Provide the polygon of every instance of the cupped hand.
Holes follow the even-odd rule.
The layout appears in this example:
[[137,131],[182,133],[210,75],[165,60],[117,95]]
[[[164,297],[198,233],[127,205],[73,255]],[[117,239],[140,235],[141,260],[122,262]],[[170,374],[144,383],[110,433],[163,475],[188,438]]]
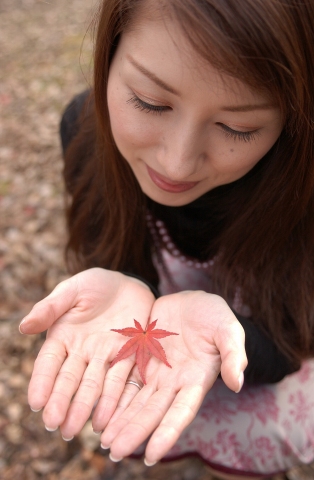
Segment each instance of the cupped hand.
[[60,426],[63,439],[70,439],[80,431],[89,417],[95,403],[99,399],[100,406],[106,410],[106,417],[110,418],[122,393],[129,373],[134,364],[134,359],[128,359],[109,369],[109,365],[124,342],[123,337],[115,334],[109,330],[128,326],[136,318],[145,326],[149,317],[155,298],[146,285],[135,279],[116,272],[95,268],[80,273],[60,283],[48,297],[36,304],[20,325],[21,332],[27,334],[38,333],[48,329],[47,338],[36,360],[29,387],[29,403],[32,409],[38,411],[44,407],[43,420],[48,430],[53,430]]
[[[161,342],[165,350],[171,369],[153,357],[149,361],[146,372],[147,384],[139,391],[136,386],[127,385],[120,399],[115,412],[107,425],[102,421],[103,415],[101,407],[96,409],[93,421],[94,428],[101,430],[106,427],[101,437],[102,447],[111,449],[111,458],[120,459],[132,453],[152,434],[146,448],[146,463],[153,464],[164,456],[176,442],[182,432],[194,419],[206,394],[211,388],[220,372],[225,383],[232,391],[239,392],[243,382],[243,372],[247,364],[244,343],[244,330],[227,304],[220,296],[199,292],[183,292],[162,297],[155,302],[151,315],[152,320],[158,318],[158,327],[167,330],[178,333],[180,335],[166,337]],[[129,378],[141,384],[139,374],[135,366]]]

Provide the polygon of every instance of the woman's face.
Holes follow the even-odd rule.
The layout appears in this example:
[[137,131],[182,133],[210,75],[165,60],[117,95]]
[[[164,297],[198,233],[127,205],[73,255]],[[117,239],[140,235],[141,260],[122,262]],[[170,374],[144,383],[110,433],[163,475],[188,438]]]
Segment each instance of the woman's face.
[[169,206],[180,206],[191,202],[215,187],[235,181],[247,173],[261,159],[277,140],[282,129],[281,113],[266,98],[252,91],[248,86],[229,76],[220,73],[198,55],[187,42],[176,23],[159,20],[138,22],[133,29],[123,34],[110,68],[108,88],[108,103],[112,131],[117,147],[132,169],[144,193],[157,202]]

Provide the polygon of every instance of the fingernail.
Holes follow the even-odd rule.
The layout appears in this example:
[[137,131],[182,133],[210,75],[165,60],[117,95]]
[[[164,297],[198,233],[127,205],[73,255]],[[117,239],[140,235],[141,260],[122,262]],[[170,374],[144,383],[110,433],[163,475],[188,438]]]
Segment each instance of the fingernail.
[[238,386],[239,384],[237,391],[236,389],[235,393],[239,393],[241,390],[243,386],[244,380],[244,375],[243,371],[242,371],[239,376],[238,381]]
[[19,325],[18,329],[19,328],[20,335],[21,333],[23,335],[24,334],[22,330],[21,329],[22,324],[26,321],[25,320],[24,318]]
[[74,437],[75,436],[69,437],[71,438],[66,438],[62,436],[62,439],[67,442],[71,441]]
[[31,411],[35,413],[39,412],[43,409],[42,408],[38,409],[33,409],[35,408],[30,407]]
[[53,432],[57,430],[58,428],[59,427],[53,428],[47,427],[45,424],[45,429],[49,432]]
[[111,453],[110,452],[109,457],[111,460],[111,461],[116,462],[116,463],[121,461],[123,458],[124,457],[118,458],[119,459],[113,457]]
[[158,461],[150,462],[145,458],[144,459],[144,464],[148,467],[150,467],[156,464],[157,462]]
[[101,443],[100,447],[105,450],[107,450],[111,447],[109,446],[107,446]]
[[103,432],[101,431],[97,431],[93,430],[93,432],[95,435],[99,435]]

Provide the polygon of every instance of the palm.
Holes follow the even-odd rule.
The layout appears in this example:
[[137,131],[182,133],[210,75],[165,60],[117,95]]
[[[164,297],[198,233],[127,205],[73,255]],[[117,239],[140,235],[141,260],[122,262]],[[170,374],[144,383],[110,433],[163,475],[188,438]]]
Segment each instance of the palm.
[[[102,436],[102,443],[111,447],[114,457],[122,457],[131,453],[154,432],[147,446],[146,453],[148,458],[162,458],[174,444],[183,430],[194,418],[206,394],[215,381],[220,371],[226,384],[233,390],[237,390],[240,371],[244,369],[246,362],[243,330],[225,302],[219,297],[201,292],[182,292],[182,293],[163,297],[155,302],[151,315],[152,319],[158,318],[158,327],[180,334],[177,336],[169,336],[161,341],[172,369],[153,358],[149,361],[146,374],[147,384],[128,405],[122,406],[125,399],[121,396],[120,405]],[[136,376],[136,368],[132,376]]]
[[34,333],[44,330],[51,325],[48,331],[47,338],[37,358],[29,388],[29,402],[34,410],[45,406],[43,417],[45,424],[52,429],[60,426],[64,437],[69,438],[79,432],[88,418],[96,400],[101,397],[100,403],[106,404],[109,419],[113,412],[134,362],[130,360],[122,363],[108,372],[110,363],[123,343],[123,339],[113,335],[110,329],[128,325],[134,316],[145,324],[150,313],[154,300],[152,293],[137,281],[115,272],[111,272],[101,269],[92,269],[81,273],[60,286],[48,297],[38,304],[29,315],[32,328],[28,327],[27,333]]
[[208,390],[220,371],[221,361],[219,350],[215,344],[210,342],[213,337],[213,328],[210,322],[200,315],[191,314],[190,310],[185,308],[186,298],[181,295],[179,296],[175,295],[164,297],[156,302],[152,311],[152,319],[158,318],[162,320],[162,328],[173,331],[179,334],[178,336],[170,336],[165,338],[161,342],[167,354],[168,360],[172,367],[171,370],[160,362],[156,360],[152,359],[148,365],[147,370],[147,374],[148,384],[154,384],[157,389],[174,384],[182,386],[186,385],[199,384],[206,386]]

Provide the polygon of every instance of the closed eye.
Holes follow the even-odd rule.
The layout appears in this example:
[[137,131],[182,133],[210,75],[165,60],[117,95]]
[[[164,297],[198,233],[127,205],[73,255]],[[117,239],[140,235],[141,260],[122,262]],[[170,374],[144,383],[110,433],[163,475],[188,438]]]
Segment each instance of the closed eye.
[[158,113],[160,114],[166,111],[171,110],[171,108],[167,106],[161,106],[150,104],[146,102],[145,102],[135,95],[134,95],[126,102],[132,104],[133,104],[134,108],[136,108],[147,113]]
[[[232,129],[226,125],[222,123],[217,123],[222,129],[224,133],[227,138],[232,138],[236,140],[240,140],[245,142],[249,142],[255,139],[261,133],[257,130],[249,131],[239,131]],[[160,114],[167,111],[171,110],[171,107],[165,106],[155,105],[145,102],[138,97],[134,94],[127,102],[128,103],[133,104],[134,108],[138,109],[147,113],[151,113]]]
[[240,140],[245,142],[249,142],[255,139],[261,133],[257,130],[249,131],[239,131],[232,129],[226,125],[222,123],[217,123],[222,129],[224,133],[227,138],[232,138],[236,140]]

